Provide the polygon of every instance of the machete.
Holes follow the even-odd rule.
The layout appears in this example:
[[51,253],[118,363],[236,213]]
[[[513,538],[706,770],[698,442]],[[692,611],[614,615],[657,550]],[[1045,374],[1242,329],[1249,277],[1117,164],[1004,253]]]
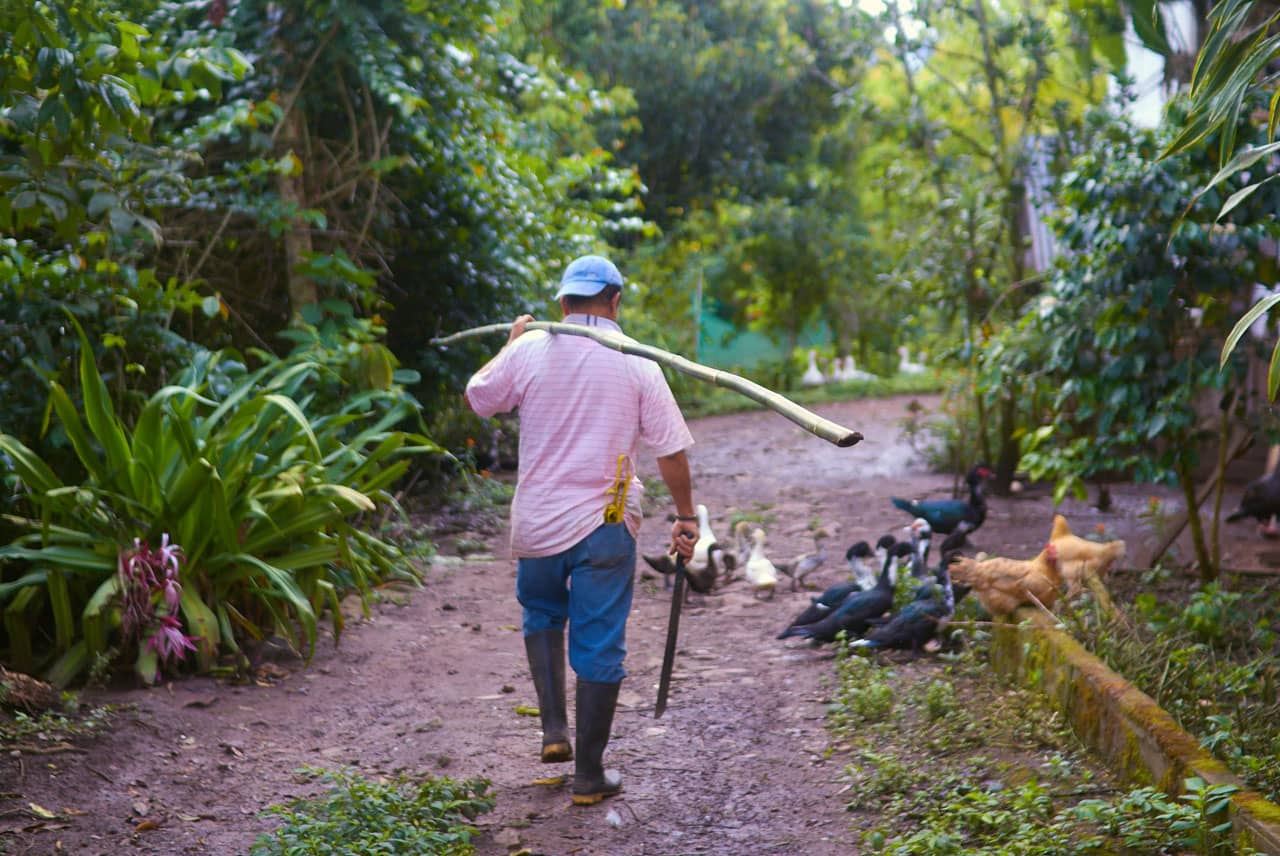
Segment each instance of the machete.
[[686,571],[684,557],[677,552],[675,578],[666,641],[656,704],[654,711],[655,719],[661,717],[666,708],[676,648],[680,616],[686,580]]

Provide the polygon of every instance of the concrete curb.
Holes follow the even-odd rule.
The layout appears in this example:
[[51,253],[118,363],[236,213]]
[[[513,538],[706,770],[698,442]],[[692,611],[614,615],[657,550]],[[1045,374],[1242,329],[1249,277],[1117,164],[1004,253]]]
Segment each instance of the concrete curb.
[[1234,784],[1242,789],[1231,798],[1237,847],[1251,847],[1262,853],[1280,856],[1280,807],[1253,791],[1244,789],[1243,783],[1184,730],[1151,698],[1126,681],[1066,633],[1053,627],[1048,616],[1025,607],[1014,616],[1022,624],[1000,623],[993,631],[991,662],[998,673],[1042,690],[1085,743],[1098,752],[1124,781],[1153,786],[1173,795],[1181,791],[1184,778],[1196,776],[1211,784]]

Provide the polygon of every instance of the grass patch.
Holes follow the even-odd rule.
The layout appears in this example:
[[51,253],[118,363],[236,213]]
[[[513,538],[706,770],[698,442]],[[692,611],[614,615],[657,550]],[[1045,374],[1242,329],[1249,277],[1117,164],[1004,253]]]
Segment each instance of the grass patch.
[[1189,779],[1187,795],[1175,799],[1147,787],[1122,792],[1086,752],[1046,701],[1036,693],[1007,685],[989,671],[983,647],[967,644],[961,652],[899,665],[855,656],[841,643],[827,723],[836,751],[848,753],[844,791],[864,852],[897,856],[941,856],[945,854],[991,854],[995,856],[1057,856],[1064,853],[1094,853],[1118,856],[1233,853],[1220,811],[1233,789]]
[[385,853],[400,856],[460,856],[476,852],[470,841],[476,832],[469,821],[494,807],[487,780],[456,781],[448,778],[369,780],[350,770],[327,771],[305,767],[302,774],[330,785],[325,795],[298,799],[266,809],[264,816],[280,818],[284,823],[275,832],[258,837],[250,856],[296,856]]
[[1125,609],[1105,621],[1089,609],[1064,616],[1068,629],[1084,646],[1152,698],[1250,786],[1272,801],[1280,800],[1280,675],[1275,617],[1280,611],[1280,592],[1266,589],[1245,594],[1214,584],[1191,594],[1182,604],[1144,590]]

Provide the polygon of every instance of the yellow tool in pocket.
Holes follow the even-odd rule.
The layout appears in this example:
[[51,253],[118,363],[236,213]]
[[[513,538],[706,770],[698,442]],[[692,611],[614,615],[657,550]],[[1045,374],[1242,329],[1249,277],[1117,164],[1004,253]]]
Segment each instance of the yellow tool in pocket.
[[620,454],[617,460],[617,473],[614,481],[607,493],[613,495],[613,499],[607,504],[604,510],[604,520],[606,524],[623,522],[625,510],[627,493],[632,474],[631,462],[627,454]]

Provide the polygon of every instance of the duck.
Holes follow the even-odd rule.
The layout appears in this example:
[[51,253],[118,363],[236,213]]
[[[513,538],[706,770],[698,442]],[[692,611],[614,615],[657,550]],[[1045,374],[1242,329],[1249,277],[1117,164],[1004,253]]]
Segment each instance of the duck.
[[846,380],[867,382],[881,380],[878,375],[857,368],[854,358],[851,354],[846,357],[845,370]]
[[777,565],[777,570],[791,579],[791,590],[795,591],[799,586],[803,585],[806,578],[825,563],[827,557],[825,549],[825,541],[829,534],[825,529],[819,528],[813,535],[815,547],[814,551],[801,554],[791,561]]
[[[721,548],[711,528],[708,508],[703,504],[697,504],[696,509],[699,525],[699,538],[695,543],[692,557],[685,564],[687,579],[691,590],[701,594],[710,593],[723,569],[733,571],[734,557]],[[675,563],[670,555],[655,556],[643,555],[642,557],[651,567],[664,575],[664,588],[670,583],[676,570]]]
[[943,563],[937,572],[936,582],[919,588],[915,598],[888,620],[868,632],[864,638],[854,641],[850,647],[857,650],[900,649],[910,648],[914,656],[919,656],[925,645],[934,638],[946,620],[954,614],[955,596],[947,564]]
[[875,557],[870,544],[865,540],[860,540],[851,545],[846,551],[845,557],[850,569],[850,578],[857,586],[857,590],[867,590],[874,586],[877,571],[867,563]]
[[891,497],[893,505],[915,517],[924,518],[934,532],[955,536],[944,543],[943,550],[957,550],[970,534],[980,528],[985,520],[987,508],[983,485],[986,480],[994,476],[993,471],[982,463],[971,468],[965,478],[969,488],[969,499],[908,500],[897,497]]
[[921,374],[925,372],[926,368],[923,364],[912,362],[909,358],[909,349],[904,345],[897,348],[899,359],[898,371],[900,374],[915,375]]
[[820,370],[817,365],[817,353],[815,349],[810,349],[808,353],[808,365],[801,379],[801,384],[806,387],[819,386],[825,383],[826,379]]
[[924,579],[929,575],[928,568],[928,555],[930,548],[932,530],[928,521],[920,516],[903,529],[909,533],[909,542],[913,548],[911,559],[911,574],[918,579]]
[[809,605],[797,615],[776,638],[788,638],[786,634],[792,628],[814,623],[831,613],[831,611],[841,606],[849,596],[863,591],[855,581],[847,580],[829,587],[816,597],[812,597]]
[[911,549],[903,542],[887,553],[875,586],[870,590],[849,594],[838,607],[814,622],[790,626],[779,635],[779,639],[794,637],[806,638],[815,644],[832,642],[841,631],[850,636],[859,636],[867,630],[872,620],[881,616],[892,607],[894,590],[893,573],[899,548]]
[[1280,530],[1275,523],[1275,519],[1280,513],[1280,467],[1274,467],[1266,474],[1246,484],[1238,508],[1225,518],[1227,522],[1234,522],[1251,517],[1257,521],[1259,534],[1268,538],[1280,538]]
[[751,533],[752,549],[748,560],[745,565],[745,576],[753,591],[753,595],[766,594],[768,599],[772,599],[778,580],[778,572],[773,563],[765,556],[764,549],[766,535],[763,529],[757,528]]

